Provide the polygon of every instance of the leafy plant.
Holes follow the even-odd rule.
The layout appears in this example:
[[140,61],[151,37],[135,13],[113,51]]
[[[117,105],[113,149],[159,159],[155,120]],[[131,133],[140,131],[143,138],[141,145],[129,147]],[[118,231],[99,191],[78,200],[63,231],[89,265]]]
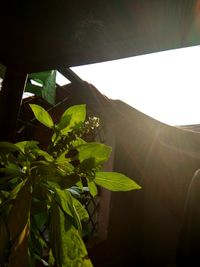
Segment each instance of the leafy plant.
[[88,257],[84,242],[82,240],[82,226],[81,222],[88,219],[87,212],[79,201],[77,196],[83,189],[86,183],[94,196],[97,191],[96,185],[102,186],[110,190],[117,191],[126,191],[141,188],[133,180],[119,173],[105,172],[101,171],[103,165],[108,159],[112,149],[104,144],[93,142],[88,143],[81,138],[88,129],[87,122],[85,125],[86,113],[86,109],[85,105],[81,105],[73,106],[66,110],[61,117],[59,122],[55,124],[48,112],[38,105],[32,104],[31,108],[37,120],[44,125],[52,130],[52,140],[46,150],[42,150],[37,141],[24,141],[13,144],[8,142],[0,142],[0,256],[0,266],[17,267],[35,267],[39,261],[44,266],[73,267],[81,266],[88,267],[93,265]]
[[[41,97],[54,106],[55,102],[56,82],[56,71],[54,70],[50,71],[49,71],[34,73],[32,73],[28,75],[28,81],[26,85],[25,91],[28,92],[32,93],[40,97]],[[32,83],[31,80],[35,82],[37,82],[38,85]]]
[[[53,105],[55,104],[56,83],[56,70],[52,70],[50,71],[46,71],[42,72],[32,73],[28,75],[28,79],[26,84],[25,91],[28,92],[35,94],[37,96],[41,97],[47,101],[49,103]],[[0,80],[2,79],[3,81],[6,72],[6,68],[4,65],[0,64]],[[32,81],[37,82],[34,85]]]

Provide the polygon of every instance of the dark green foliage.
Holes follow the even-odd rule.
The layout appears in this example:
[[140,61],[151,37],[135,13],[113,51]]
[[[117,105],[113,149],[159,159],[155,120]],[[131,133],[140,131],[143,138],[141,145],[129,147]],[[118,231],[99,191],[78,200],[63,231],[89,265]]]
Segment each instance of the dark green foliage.
[[65,111],[57,125],[53,121],[48,112],[38,105],[31,105],[31,108],[37,120],[52,130],[52,141],[46,151],[41,150],[37,141],[24,141],[14,144],[7,142],[0,142],[0,171],[1,175],[0,180],[0,265],[12,267],[18,266],[27,267],[34,267],[39,260],[44,266],[71,267],[91,267],[92,264],[88,258],[87,253],[82,237],[82,226],[81,222],[89,220],[87,212],[79,200],[82,192],[86,186],[93,197],[97,194],[97,189],[96,184],[107,188],[114,191],[126,191],[140,188],[135,182],[122,174],[101,172],[102,164],[108,160],[111,152],[111,148],[103,144],[94,142],[88,143],[81,138],[88,128],[88,124],[85,124],[86,114],[86,109],[85,105],[74,106]]

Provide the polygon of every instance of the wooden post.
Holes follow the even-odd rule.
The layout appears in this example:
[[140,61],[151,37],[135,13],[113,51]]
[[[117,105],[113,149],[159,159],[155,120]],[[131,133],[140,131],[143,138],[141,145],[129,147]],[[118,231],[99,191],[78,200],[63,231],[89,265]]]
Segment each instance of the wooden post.
[[16,128],[17,121],[20,109],[22,98],[23,93],[26,83],[27,78],[27,74],[25,73],[20,72],[11,68],[7,68],[6,74],[2,84],[2,88],[0,92],[0,140],[3,141],[13,141],[14,136]]

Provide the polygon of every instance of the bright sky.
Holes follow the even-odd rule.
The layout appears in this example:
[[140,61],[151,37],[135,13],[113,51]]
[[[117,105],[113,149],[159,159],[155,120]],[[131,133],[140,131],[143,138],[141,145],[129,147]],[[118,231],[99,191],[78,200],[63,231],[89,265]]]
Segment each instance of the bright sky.
[[98,90],[110,98],[115,99],[119,99],[127,103],[133,107],[161,121],[171,125],[200,124],[200,118],[200,45],[195,47],[179,49],[145,55],[102,63],[94,64],[72,68],[80,77],[96,86]]

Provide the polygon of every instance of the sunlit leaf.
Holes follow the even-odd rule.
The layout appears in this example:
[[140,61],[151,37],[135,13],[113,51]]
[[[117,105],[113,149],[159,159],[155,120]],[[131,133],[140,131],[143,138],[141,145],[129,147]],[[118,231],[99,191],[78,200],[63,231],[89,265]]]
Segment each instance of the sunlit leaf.
[[124,175],[120,173],[112,172],[97,172],[95,176],[95,183],[112,191],[128,191],[138,189],[142,188],[141,187],[131,179]]
[[76,198],[72,197],[73,203],[74,206],[76,210],[81,221],[87,221],[89,220],[89,216],[87,210],[85,208]]
[[80,126],[84,123],[86,116],[86,105],[84,104],[82,105],[75,105],[67,109],[63,114],[57,126],[58,126],[58,129],[61,130],[61,131],[63,135],[74,129],[80,128]]
[[98,193],[97,187],[95,183],[92,181],[88,181],[88,185],[90,193],[94,198]]
[[91,262],[88,257],[87,251],[84,243],[81,237],[78,232],[72,224],[67,220],[65,220],[65,227],[63,230],[62,234],[63,254],[63,266],[66,267],[70,266],[71,267],[75,267],[79,266],[86,267],[91,267],[93,266]]
[[85,142],[82,138],[78,137],[77,136],[76,140],[72,141],[72,146],[75,147],[80,146],[78,145],[86,144],[86,140]]
[[79,233],[63,213],[60,208],[55,205],[52,208],[51,222],[50,233],[50,242],[54,258],[58,266],[67,267],[75,267],[79,266],[86,267],[93,267],[90,261],[88,258],[87,251]]
[[36,148],[39,143],[36,141],[22,141],[15,144],[24,154],[28,148]]
[[53,267],[55,263],[55,260],[53,256],[52,249],[50,249],[49,252],[49,257],[48,262],[50,267]]
[[56,193],[56,199],[60,205],[64,212],[70,216],[74,222],[75,226],[76,225],[80,232],[82,231],[82,228],[80,220],[75,208],[73,204],[72,197],[70,193],[66,190],[61,190],[57,188],[55,189]]
[[100,143],[91,142],[91,143],[82,144],[82,145],[76,147],[79,153],[78,157],[81,163],[82,162],[85,160],[94,159],[95,165],[97,165],[105,163],[108,159],[111,153],[111,147],[105,145]]
[[54,161],[54,159],[50,154],[45,151],[38,148],[34,150],[36,152],[38,152],[36,153],[40,156],[43,156],[46,160],[50,162]]
[[43,124],[44,125],[50,128],[52,128],[54,125],[53,121],[51,117],[47,111],[45,109],[38,105],[34,104],[30,104],[30,106],[37,120]]

